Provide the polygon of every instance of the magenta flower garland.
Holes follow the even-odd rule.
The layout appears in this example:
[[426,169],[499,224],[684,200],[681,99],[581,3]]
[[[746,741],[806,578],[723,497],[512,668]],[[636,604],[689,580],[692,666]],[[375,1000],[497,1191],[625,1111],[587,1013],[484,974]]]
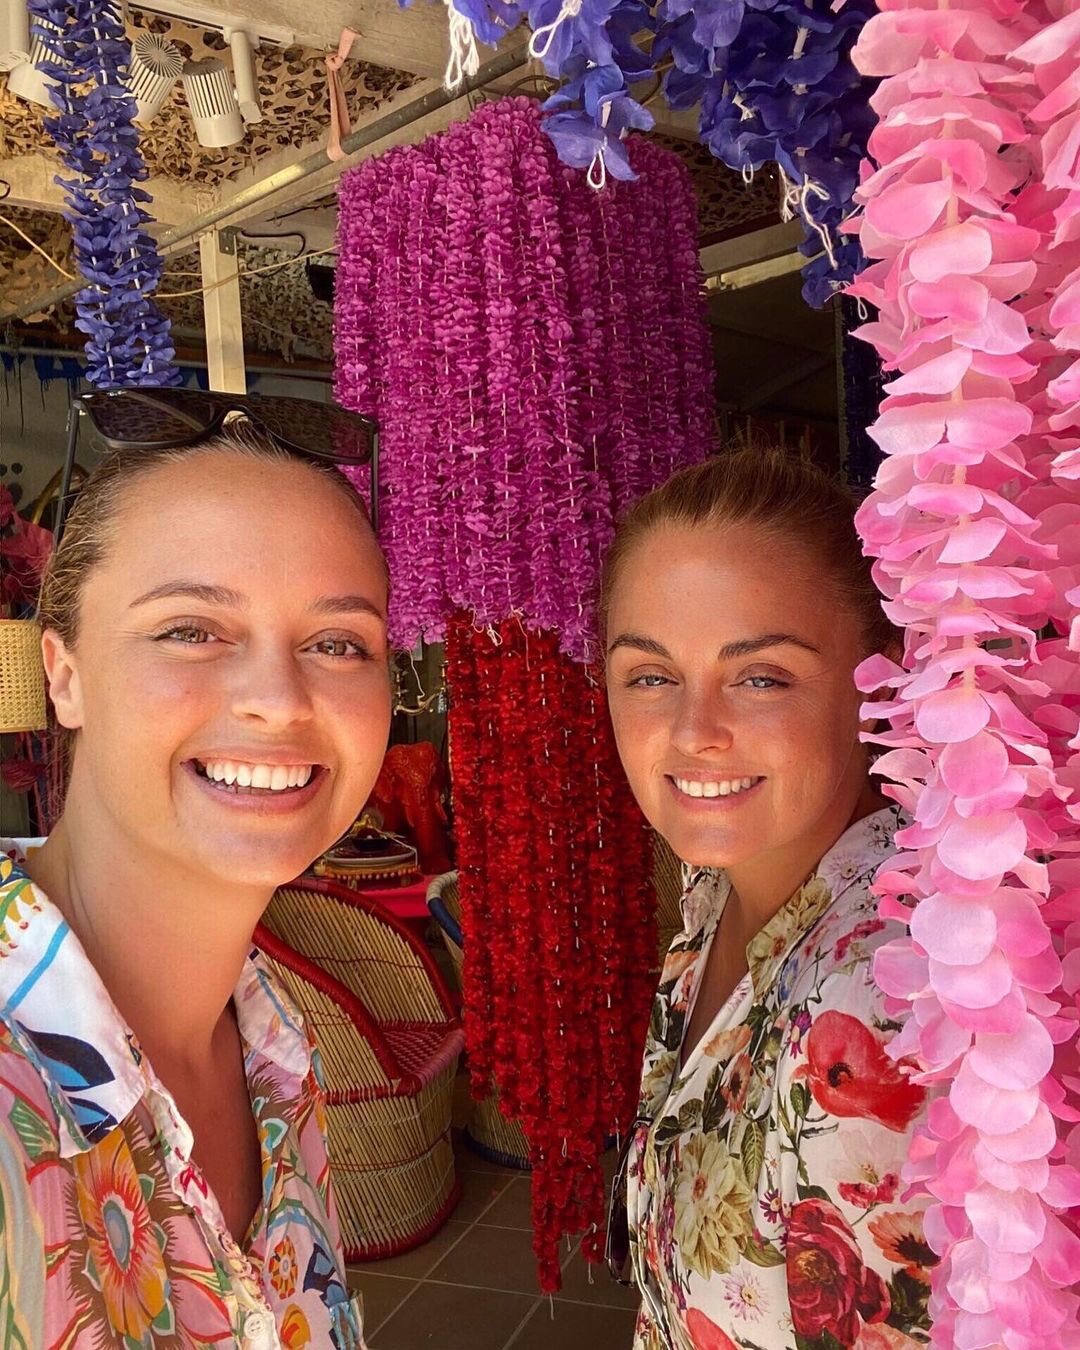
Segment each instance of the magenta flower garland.
[[443,638],[452,613],[468,610],[484,628],[517,614],[526,627],[557,631],[564,652],[581,661],[591,654],[591,606],[601,557],[617,514],[648,488],[707,453],[713,437],[711,365],[697,252],[694,194],[684,170],[666,150],[643,141],[630,147],[640,178],[599,195],[557,160],[530,99],[490,104],[421,146],[399,148],[346,174],[341,187],[336,317],[336,395],[341,405],[377,415],[381,425],[383,537],[393,576],[392,639],[403,647]]
[[[963,1350],[1071,1350],[1080,1345],[1080,1122],[1077,1047],[1080,976],[1080,772],[1080,664],[1065,640],[1080,600],[1075,495],[1080,442],[1080,311],[1079,14],[1060,19],[1042,3],[943,7],[934,0],[917,0],[871,18],[853,55],[863,75],[885,77],[872,102],[881,121],[868,142],[875,169],[864,174],[858,232],[870,265],[851,290],[879,312],[861,331],[894,373],[872,435],[887,456],[858,520],[892,619],[907,631],[904,667],[877,656],[859,671],[862,689],[892,688],[892,701],[867,707],[891,721],[879,767],[914,820],[897,838],[903,850],[878,877],[882,914],[909,924],[910,936],[881,950],[874,971],[905,1024],[889,1053],[912,1058],[937,1095],[910,1152],[906,1180],[929,1196],[926,1239],[940,1256],[931,1294],[932,1345]],[[1037,641],[1049,619],[1062,636]]]

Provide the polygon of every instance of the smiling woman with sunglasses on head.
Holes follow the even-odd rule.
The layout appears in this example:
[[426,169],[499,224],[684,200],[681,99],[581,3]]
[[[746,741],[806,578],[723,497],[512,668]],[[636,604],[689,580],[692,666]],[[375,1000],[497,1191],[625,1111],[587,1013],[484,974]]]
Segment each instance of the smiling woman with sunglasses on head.
[[627,777],[647,818],[689,868],[681,931],[666,960],[648,1032],[641,1107],[614,1195],[608,1252],[643,1291],[636,1350],[913,1350],[926,1341],[931,1252],[922,1233],[921,1202],[906,1202],[899,1174],[927,1096],[885,1049],[897,1030],[871,977],[872,952],[902,930],[879,919],[870,887],[876,869],[892,850],[900,813],[881,798],[870,776],[853,675],[862,658],[896,647],[853,527],[853,503],[824,473],[778,453],[746,450],[686,470],[641,501],[621,524],[607,561],[603,600],[610,710]]
[[251,948],[252,932],[275,888],[299,874],[349,827],[376,781],[390,721],[386,568],[362,502],[336,467],[299,454],[287,427],[231,427],[175,449],[143,400],[149,448],[111,450],[80,493],[43,586],[44,661],[68,770],[64,811],[44,846],[0,856],[0,1223],[0,1312],[8,1345],[37,1349],[107,1345],[361,1346],[359,1314],[347,1291],[328,1180],[318,1067],[293,1007]]

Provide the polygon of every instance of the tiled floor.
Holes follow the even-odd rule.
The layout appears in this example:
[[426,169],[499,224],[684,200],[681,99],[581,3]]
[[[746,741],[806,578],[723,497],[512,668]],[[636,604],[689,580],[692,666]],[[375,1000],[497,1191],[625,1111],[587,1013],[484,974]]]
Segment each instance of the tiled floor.
[[400,1257],[350,1268],[350,1280],[364,1297],[366,1336],[371,1350],[576,1350],[630,1350],[637,1301],[632,1292],[613,1283],[604,1269],[587,1267],[574,1244],[565,1257],[562,1291],[553,1300],[541,1295],[536,1278],[529,1223],[529,1181],[527,1175],[490,1164],[459,1145],[458,1164],[464,1195],[452,1218],[430,1243]]

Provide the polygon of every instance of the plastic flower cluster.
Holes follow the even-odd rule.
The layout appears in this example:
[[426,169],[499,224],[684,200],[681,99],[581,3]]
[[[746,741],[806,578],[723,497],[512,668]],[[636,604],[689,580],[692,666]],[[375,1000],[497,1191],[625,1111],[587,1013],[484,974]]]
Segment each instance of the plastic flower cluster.
[[655,896],[651,886],[652,840],[624,779],[610,727],[602,684],[588,668],[560,654],[555,634],[526,633],[515,619],[493,632],[478,631],[466,615],[451,622],[447,653],[455,813],[465,949],[463,1012],[473,1088],[481,1096],[497,1089],[502,1112],[521,1121],[530,1145],[534,1238],[542,1289],[560,1288],[561,1235],[583,1231],[586,1259],[600,1260],[604,1219],[603,1155],[609,1136],[629,1128],[638,1095],[641,1050],[650,1009],[656,951]]
[[119,6],[112,0],[30,0],[31,15],[51,57],[43,68],[56,82],[50,94],[59,112],[46,123],[66,168],[75,176],[58,180],[66,193],[78,268],[89,284],[76,297],[77,325],[87,336],[87,379],[99,388],[172,385],[178,381],[169,322],[150,298],[161,277],[162,261],[145,225],[152,219],[143,206],[151,196],[136,185],[148,176],[132,121],[136,105],[123,80],[130,54]]
[[933,1345],[961,1350],[1073,1350],[1080,1345],[1080,1246],[1075,1217],[1080,1198],[1080,1075],[1077,1071],[1080,910],[1080,667],[1061,636],[1037,640],[1049,620],[1064,635],[1074,619],[1080,563],[1073,525],[1080,394],[1074,369],[1080,351],[1077,70],[1080,20],[1022,0],[944,8],[930,0],[910,0],[869,20],[854,51],[857,66],[883,81],[872,102],[881,121],[871,135],[858,230],[869,264],[851,290],[879,312],[861,331],[895,374],[872,434],[887,456],[857,520],[892,620],[906,631],[904,666],[876,656],[859,670],[860,688],[892,688],[891,702],[866,704],[867,714],[891,720],[879,768],[913,820],[897,837],[904,851],[878,875],[882,915],[908,923],[911,935],[880,950],[874,973],[906,1023],[889,1050],[916,1062],[919,1082],[940,1085],[926,1123],[913,1140],[904,1179],[930,1196],[925,1237],[939,1255],[930,1304]]
[[838,230],[849,211],[872,121],[868,101],[874,83],[862,77],[851,62],[851,48],[875,5],[866,0],[657,0],[524,0],[520,5],[493,10],[484,0],[446,0],[456,14],[465,14],[476,36],[491,43],[524,19],[533,31],[530,50],[563,85],[545,104],[546,128],[565,163],[588,171],[590,184],[600,189],[610,177],[629,180],[635,175],[624,145],[629,132],[650,130],[655,120],[638,96],[662,73],[663,94],[674,109],[701,106],[701,138],[720,160],[747,175],[769,163],[779,164],[785,183],[785,211],[800,215],[806,225],[804,295],[811,304],[820,305],[858,272],[862,259],[856,238]]
[[450,615],[464,609],[485,627],[519,614],[527,627],[556,631],[564,652],[581,661],[591,655],[592,605],[601,559],[619,513],[676,469],[706,456],[713,438],[712,370],[696,244],[696,206],[692,187],[678,157],[647,141],[631,147],[641,179],[599,194],[557,160],[532,100],[521,98],[486,105],[438,136],[369,161],[344,177],[340,193],[339,262],[335,295],[335,394],[342,406],[374,414],[381,424],[381,535],[392,573],[391,631],[396,645],[443,640]]

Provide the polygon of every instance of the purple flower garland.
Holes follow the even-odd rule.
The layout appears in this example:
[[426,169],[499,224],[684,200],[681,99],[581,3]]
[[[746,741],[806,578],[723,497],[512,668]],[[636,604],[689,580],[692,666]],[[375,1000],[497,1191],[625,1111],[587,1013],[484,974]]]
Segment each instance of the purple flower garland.
[[98,388],[174,385],[179,380],[168,321],[150,297],[161,277],[162,260],[144,226],[152,219],[143,207],[151,195],[135,185],[148,177],[132,121],[136,105],[124,81],[130,54],[119,7],[111,0],[29,0],[35,30],[50,54],[43,70],[57,82],[50,94],[60,113],[45,122],[64,164],[76,176],[57,180],[65,190],[78,268],[89,284],[76,296],[77,325],[87,336],[87,379]]
[[[636,174],[625,144],[629,132],[650,130],[655,119],[632,92],[664,68],[663,93],[673,109],[701,106],[701,139],[723,163],[748,175],[770,161],[779,165],[785,181],[785,212],[801,216],[805,226],[804,297],[818,307],[855,276],[863,264],[858,240],[840,229],[850,210],[868,135],[874,123],[868,100],[877,83],[857,73],[850,54],[864,23],[875,11],[873,0],[661,0],[524,0],[518,5],[491,4],[484,0],[446,0],[456,16],[463,17],[478,40],[493,43],[524,19],[532,29],[531,52],[563,86],[545,103],[545,128],[565,163],[587,171],[592,186],[601,188],[610,177],[629,181]],[[652,34],[651,51],[641,51],[640,35]]]
[[450,615],[464,608],[485,628],[517,615],[528,628],[556,630],[565,653],[583,661],[592,653],[590,598],[617,513],[675,469],[705,456],[713,439],[712,371],[697,250],[694,191],[675,156],[645,141],[629,147],[638,180],[599,194],[557,160],[530,99],[492,103],[421,146],[401,147],[346,174],[341,185],[335,322],[336,396],[341,405],[374,414],[382,425],[383,538],[393,575],[392,638],[399,646],[443,638]]

